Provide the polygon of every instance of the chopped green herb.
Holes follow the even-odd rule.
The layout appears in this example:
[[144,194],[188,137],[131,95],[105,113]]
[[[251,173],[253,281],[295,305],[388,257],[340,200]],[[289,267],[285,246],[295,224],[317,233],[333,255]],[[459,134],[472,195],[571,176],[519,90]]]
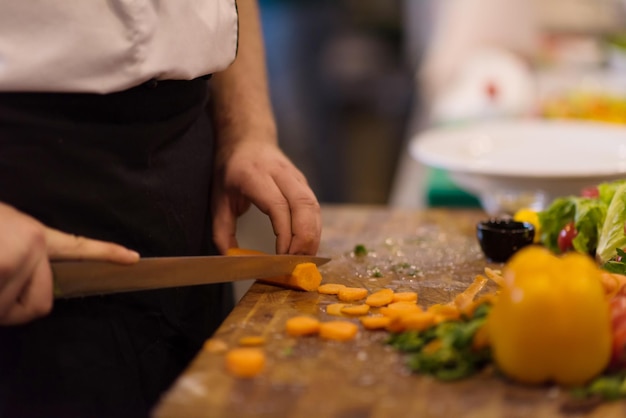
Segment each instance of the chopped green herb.
[[368,250],[367,249],[364,245],[360,244],[359,244],[354,247],[354,252],[355,256],[365,256],[368,254]]
[[383,275],[380,269],[376,268],[372,270],[371,277],[378,278],[383,277]]
[[586,385],[582,387],[578,387],[572,390],[572,395],[577,398],[588,398],[598,396],[606,400],[615,400],[623,398],[626,398],[626,371],[621,371],[621,372],[610,374],[606,374],[596,378]]

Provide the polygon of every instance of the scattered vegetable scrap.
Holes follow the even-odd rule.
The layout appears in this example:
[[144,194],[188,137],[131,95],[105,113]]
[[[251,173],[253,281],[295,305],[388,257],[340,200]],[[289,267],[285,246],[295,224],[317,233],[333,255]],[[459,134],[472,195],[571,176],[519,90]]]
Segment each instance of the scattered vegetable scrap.
[[227,370],[234,376],[242,378],[249,378],[254,377],[263,371],[266,361],[265,353],[260,348],[246,347],[240,348],[233,348],[226,353],[225,361]]

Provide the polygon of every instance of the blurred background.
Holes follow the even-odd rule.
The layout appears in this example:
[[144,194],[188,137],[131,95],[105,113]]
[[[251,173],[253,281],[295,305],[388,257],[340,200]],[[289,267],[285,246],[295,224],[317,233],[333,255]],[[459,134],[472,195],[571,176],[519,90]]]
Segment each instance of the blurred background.
[[[282,148],[304,173],[322,204],[379,204],[397,207],[480,207],[476,197],[456,187],[444,171],[423,167],[409,155],[408,145],[415,136],[426,129],[485,119],[527,117],[594,120],[614,124],[626,124],[626,0],[260,0],[271,93]],[[254,209],[240,220],[240,246],[273,252],[273,235],[268,220]]]
[[414,134],[428,127],[485,117],[542,114],[546,117],[572,117],[620,120],[626,111],[623,103],[626,87],[622,81],[626,66],[623,56],[624,0],[260,0],[272,99],[283,149],[302,170],[322,203],[386,204],[415,207],[437,205],[472,205],[476,202],[468,195],[447,196],[436,189],[450,186],[443,174],[425,171],[408,157],[406,144]]

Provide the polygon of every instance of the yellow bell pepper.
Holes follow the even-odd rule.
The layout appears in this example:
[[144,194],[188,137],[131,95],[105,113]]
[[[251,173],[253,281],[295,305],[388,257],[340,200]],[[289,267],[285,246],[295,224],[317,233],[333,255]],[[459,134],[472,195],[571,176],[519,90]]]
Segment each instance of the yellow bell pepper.
[[601,284],[600,271],[591,258],[583,254],[574,252],[558,257],[540,246],[529,246],[516,253],[503,269],[504,285],[488,317],[487,328],[495,362],[502,372],[517,381],[529,384],[552,382],[567,386],[583,384],[602,372],[609,363],[612,339],[609,304]]
[[531,223],[535,227],[535,232],[533,242],[538,243],[540,242],[541,234],[541,225],[539,220],[538,211],[528,208],[522,208],[515,212],[513,219],[514,221]]

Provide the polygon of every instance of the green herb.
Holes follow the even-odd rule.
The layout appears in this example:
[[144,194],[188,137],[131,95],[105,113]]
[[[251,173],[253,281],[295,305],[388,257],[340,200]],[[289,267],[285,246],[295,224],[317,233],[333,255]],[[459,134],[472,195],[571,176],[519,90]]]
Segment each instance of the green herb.
[[621,372],[610,374],[606,374],[598,377],[583,387],[577,387],[572,390],[572,395],[577,398],[586,398],[598,396],[605,400],[615,400],[623,398],[626,398],[626,371],[621,371]]
[[379,268],[375,268],[372,270],[371,277],[378,278],[383,277],[383,275]]
[[626,260],[626,252],[618,247],[616,250],[616,256],[602,265],[603,269],[612,273],[622,274],[626,274],[626,263],[623,261]]
[[386,342],[398,350],[409,353],[408,366],[413,372],[429,374],[441,380],[456,380],[470,376],[483,368],[491,359],[491,352],[488,348],[474,349],[472,343],[475,334],[485,322],[491,305],[485,303],[476,308],[472,317],[454,321],[443,322],[423,331],[410,331],[392,335]]
[[354,247],[354,255],[357,256],[365,256],[368,254],[368,250],[367,249],[364,245],[360,244],[359,244]]

